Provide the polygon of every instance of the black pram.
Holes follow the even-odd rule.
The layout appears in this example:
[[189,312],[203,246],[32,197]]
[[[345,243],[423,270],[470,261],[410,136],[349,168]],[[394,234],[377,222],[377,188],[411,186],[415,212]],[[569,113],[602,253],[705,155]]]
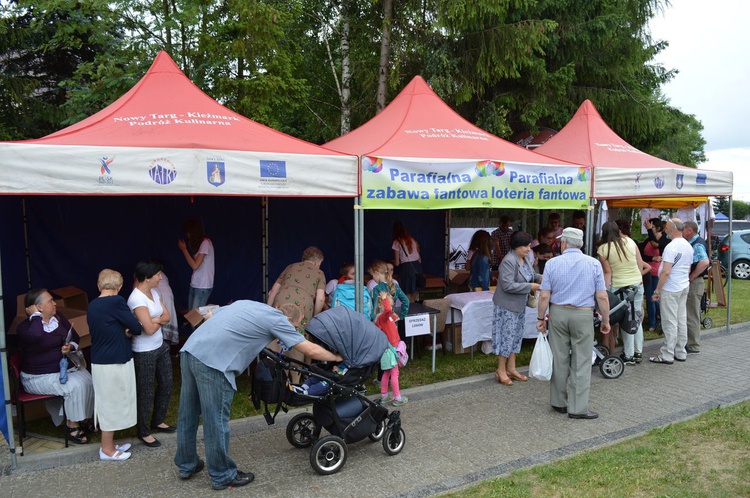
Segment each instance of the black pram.
[[[286,434],[288,441],[297,448],[311,447],[310,462],[315,471],[324,475],[336,473],[344,466],[347,458],[347,443],[357,442],[367,437],[374,442],[381,440],[386,454],[393,455],[400,453],[405,443],[405,434],[401,426],[400,411],[389,412],[387,408],[365,396],[364,382],[376,371],[388,343],[385,335],[361,313],[339,306],[318,314],[308,324],[306,329],[312,340],[341,355],[345,365],[333,365],[326,363],[316,363],[309,365],[265,348],[260,355],[253,381],[252,399],[257,409],[265,402],[265,417],[270,426],[281,409],[287,411],[289,406],[300,406],[312,403],[312,413],[307,411],[294,416],[287,425]],[[300,384],[292,384],[289,379],[289,370],[301,373]],[[268,404],[276,404],[275,414],[270,414]],[[328,436],[320,437],[323,427],[329,432]]]

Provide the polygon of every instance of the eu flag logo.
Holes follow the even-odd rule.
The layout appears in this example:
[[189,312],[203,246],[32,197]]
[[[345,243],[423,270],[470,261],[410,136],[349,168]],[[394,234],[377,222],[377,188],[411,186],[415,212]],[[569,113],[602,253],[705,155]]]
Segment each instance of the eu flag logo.
[[286,165],[285,161],[270,161],[260,160],[260,178],[286,178]]

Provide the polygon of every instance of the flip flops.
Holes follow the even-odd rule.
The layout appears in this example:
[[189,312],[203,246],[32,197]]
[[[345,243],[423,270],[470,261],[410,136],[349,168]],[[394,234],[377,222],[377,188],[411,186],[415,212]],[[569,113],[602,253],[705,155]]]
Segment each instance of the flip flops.
[[649,360],[650,362],[654,363],[671,365],[675,362],[673,361],[668,361],[659,356],[654,356],[656,357],[650,357]]

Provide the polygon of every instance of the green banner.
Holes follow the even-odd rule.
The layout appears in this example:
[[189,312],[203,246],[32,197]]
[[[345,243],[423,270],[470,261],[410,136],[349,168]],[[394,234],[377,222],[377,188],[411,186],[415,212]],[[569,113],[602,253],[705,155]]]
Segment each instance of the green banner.
[[362,207],[366,209],[441,209],[486,207],[497,208],[560,209],[587,209],[591,187],[589,167],[519,164],[488,160],[476,162],[456,161],[435,162],[399,160],[364,156],[362,160]]

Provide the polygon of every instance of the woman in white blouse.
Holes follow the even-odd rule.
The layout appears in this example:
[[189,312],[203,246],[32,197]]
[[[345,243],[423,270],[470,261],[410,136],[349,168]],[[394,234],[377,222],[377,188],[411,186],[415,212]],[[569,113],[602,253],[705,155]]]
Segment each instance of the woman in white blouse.
[[132,337],[132,346],[136,377],[137,403],[137,437],[149,447],[157,447],[161,444],[151,433],[152,431],[167,432],[175,432],[176,428],[165,423],[172,385],[172,368],[168,344],[163,341],[162,326],[170,321],[170,316],[156,288],[161,280],[162,263],[154,260],[143,260],[136,265],[135,274],[136,285],[128,300],[128,305],[144,329],[141,335]]

